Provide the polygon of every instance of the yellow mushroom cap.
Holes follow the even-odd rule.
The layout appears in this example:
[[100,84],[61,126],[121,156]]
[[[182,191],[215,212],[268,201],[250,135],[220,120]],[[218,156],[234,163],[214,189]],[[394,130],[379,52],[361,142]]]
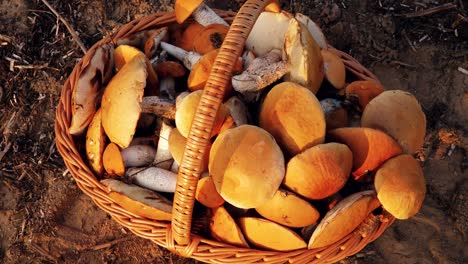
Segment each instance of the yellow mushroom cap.
[[267,132],[259,127],[248,125],[241,125],[241,126],[227,130],[219,135],[212,146],[210,153],[209,170],[210,174],[213,178],[216,188],[219,193],[226,201],[239,208],[255,208],[260,206],[272,198],[276,191],[279,187],[284,176],[284,157],[279,147],[272,136]]
[[[174,160],[179,164],[181,164],[187,140],[179,131],[176,127],[175,129],[172,129],[168,139],[169,145],[169,150],[171,153]],[[208,167],[208,158],[211,147],[211,143],[209,142],[208,142],[205,153],[204,163],[203,164],[202,171],[206,171]]]
[[101,122],[102,118],[101,109],[99,109],[95,114],[88,128],[86,136],[86,156],[90,164],[92,169],[98,176],[102,175],[104,170],[103,165],[103,161],[102,157],[105,147],[106,136]]
[[327,50],[321,50],[321,54],[323,58],[324,62],[325,72],[325,76],[332,86],[338,89],[344,88],[345,84],[346,74],[346,69],[343,60],[339,56],[332,52]]
[[142,54],[136,56],[126,64],[122,68],[111,80],[104,91],[101,104],[102,112],[102,125],[111,142],[116,143],[120,148],[124,148],[128,147],[133,138],[141,111],[141,104],[146,83],[147,72],[145,62],[145,56]]
[[284,82],[275,86],[267,95],[261,107],[259,122],[260,126],[272,134],[284,150],[293,156],[302,151],[315,145],[323,143],[325,139],[326,122],[324,114],[321,106],[315,95],[311,91],[304,87],[291,82]]
[[426,129],[426,117],[417,99],[411,93],[399,90],[391,90],[383,92],[369,102],[364,110],[361,120],[362,127],[368,127],[381,130],[394,138],[402,147],[405,153],[414,153],[420,149],[424,140]]
[[327,143],[318,145],[310,148],[300,153],[294,157],[288,162],[284,181],[284,185],[292,191],[310,199],[323,199],[339,191],[345,184],[348,178],[352,168],[352,153],[346,145],[337,143]]
[[112,143],[111,143],[109,144],[108,144],[104,151],[103,156],[103,164],[104,168],[109,175],[114,175],[123,176],[125,173],[125,166],[121,152],[119,148],[116,144]]
[[220,206],[225,202],[223,198],[221,197],[217,191],[212,178],[213,177],[209,176],[200,179],[197,185],[197,189],[195,195],[196,200],[198,201],[205,206],[211,208],[215,208]]
[[402,154],[386,161],[378,170],[376,174],[374,183],[378,199],[386,210],[398,219],[407,219],[415,215],[421,208],[426,192],[426,187],[425,180],[422,169],[418,162],[411,156],[407,154]]
[[199,6],[204,1],[202,0],[177,0],[175,1],[175,5],[174,12],[175,10],[176,21],[180,24],[184,22]]
[[210,232],[213,237],[218,240],[235,246],[248,248],[249,246],[243,235],[241,230],[237,225],[235,221],[229,214],[223,206],[213,209],[214,214],[210,222]]

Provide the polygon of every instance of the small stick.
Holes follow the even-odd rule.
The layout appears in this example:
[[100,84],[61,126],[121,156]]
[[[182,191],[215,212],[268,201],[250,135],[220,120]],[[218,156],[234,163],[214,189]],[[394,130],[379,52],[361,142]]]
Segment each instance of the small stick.
[[41,0],[55,15],[65,26],[69,32],[72,36],[72,37],[79,46],[84,53],[88,52],[85,46],[76,33],[76,32],[72,27],[57,11],[47,0]]
[[34,243],[31,243],[31,247],[38,253],[47,258],[53,261],[54,263],[58,263],[58,262],[57,258],[52,255],[47,251],[38,245]]
[[90,248],[92,250],[99,250],[111,247],[112,246],[121,242],[123,242],[129,240],[130,240],[131,237],[123,237],[125,238],[116,239],[112,241],[96,245]]
[[38,65],[15,65],[12,67],[19,69],[34,69],[38,70],[43,69],[48,67],[48,63],[44,63],[46,64]]
[[423,16],[432,15],[432,14],[447,10],[449,10],[457,7],[457,5],[452,3],[448,3],[439,6],[423,10],[411,13],[404,14],[403,16],[407,18],[421,17]]
[[458,67],[458,71],[466,75],[468,75],[468,70],[465,69],[461,67]]

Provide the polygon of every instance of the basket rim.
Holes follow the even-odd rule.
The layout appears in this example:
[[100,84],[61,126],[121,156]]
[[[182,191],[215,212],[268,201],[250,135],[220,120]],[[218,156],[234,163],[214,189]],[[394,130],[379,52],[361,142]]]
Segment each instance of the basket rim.
[[[161,246],[181,255],[203,261],[212,262],[259,261],[267,263],[282,263],[286,261],[301,263],[313,259],[323,261],[337,261],[360,251],[364,246],[378,238],[384,231],[390,225],[395,221],[394,217],[385,212],[378,216],[371,215],[354,231],[339,241],[327,247],[315,249],[303,249],[285,252],[279,251],[245,248],[240,248],[209,238],[200,237],[196,234],[192,234],[192,243],[188,246],[174,245],[171,235],[171,222],[151,220],[132,214],[113,202],[107,194],[106,188],[98,181],[81,155],[75,142],[75,138],[69,134],[68,129],[71,118],[71,96],[74,89],[74,81],[84,69],[97,48],[104,43],[111,43],[115,44],[118,39],[142,30],[176,24],[174,13],[157,13],[136,19],[119,28],[113,33],[94,44],[76,65],[63,86],[56,112],[55,129],[57,148],[72,176],[81,190],[94,201],[97,206],[112,216],[112,218],[138,236],[149,239]],[[328,49],[342,58],[348,71],[360,79],[379,81],[377,77],[347,53],[337,50],[330,45]],[[231,11],[214,10],[230,23],[237,13]],[[227,261],[232,258],[236,261]]]

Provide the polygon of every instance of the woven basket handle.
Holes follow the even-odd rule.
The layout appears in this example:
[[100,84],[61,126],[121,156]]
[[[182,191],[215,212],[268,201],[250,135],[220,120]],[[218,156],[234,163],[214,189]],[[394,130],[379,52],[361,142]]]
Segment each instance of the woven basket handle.
[[214,125],[214,121],[218,110],[222,102],[226,87],[231,80],[233,67],[241,54],[246,40],[255,22],[260,14],[269,3],[274,2],[273,0],[248,0],[240,9],[231,25],[229,30],[220,49],[204,89],[197,109],[195,114],[187,141],[182,161],[179,167],[179,171],[173,205],[172,218],[172,236],[175,242],[180,245],[186,245],[190,243],[190,236],[192,216],[196,190],[200,174],[202,173],[201,168],[202,161],[206,147],[210,139],[210,135]]

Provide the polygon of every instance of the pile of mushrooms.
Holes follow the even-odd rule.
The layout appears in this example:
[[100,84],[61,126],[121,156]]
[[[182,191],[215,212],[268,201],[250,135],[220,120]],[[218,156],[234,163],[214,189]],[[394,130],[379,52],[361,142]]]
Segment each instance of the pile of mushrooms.
[[[328,49],[328,44],[318,25],[302,14],[291,15],[280,10],[278,5],[272,5],[258,19],[247,40],[245,49],[233,71],[232,82],[227,89],[224,102],[218,111],[202,167],[203,173],[198,183],[195,197],[202,215],[207,216],[206,227],[212,238],[235,246],[282,251],[324,247],[336,242],[350,233],[380,206],[398,219],[409,219],[420,210],[426,191],[425,180],[420,165],[413,155],[423,144],[426,126],[425,116],[416,98],[408,92],[397,90],[385,91],[380,83],[358,80],[346,70],[343,60]],[[172,208],[172,194],[176,188],[177,175],[194,115],[212,67],[230,25],[201,1],[175,1],[175,13],[179,26],[149,29],[119,40],[116,44],[104,44],[94,50],[79,76],[72,98],[72,118],[69,131],[86,149],[84,157],[97,179],[105,186],[114,202],[136,215],[160,221],[170,221]],[[195,22],[184,23],[191,16]]]

